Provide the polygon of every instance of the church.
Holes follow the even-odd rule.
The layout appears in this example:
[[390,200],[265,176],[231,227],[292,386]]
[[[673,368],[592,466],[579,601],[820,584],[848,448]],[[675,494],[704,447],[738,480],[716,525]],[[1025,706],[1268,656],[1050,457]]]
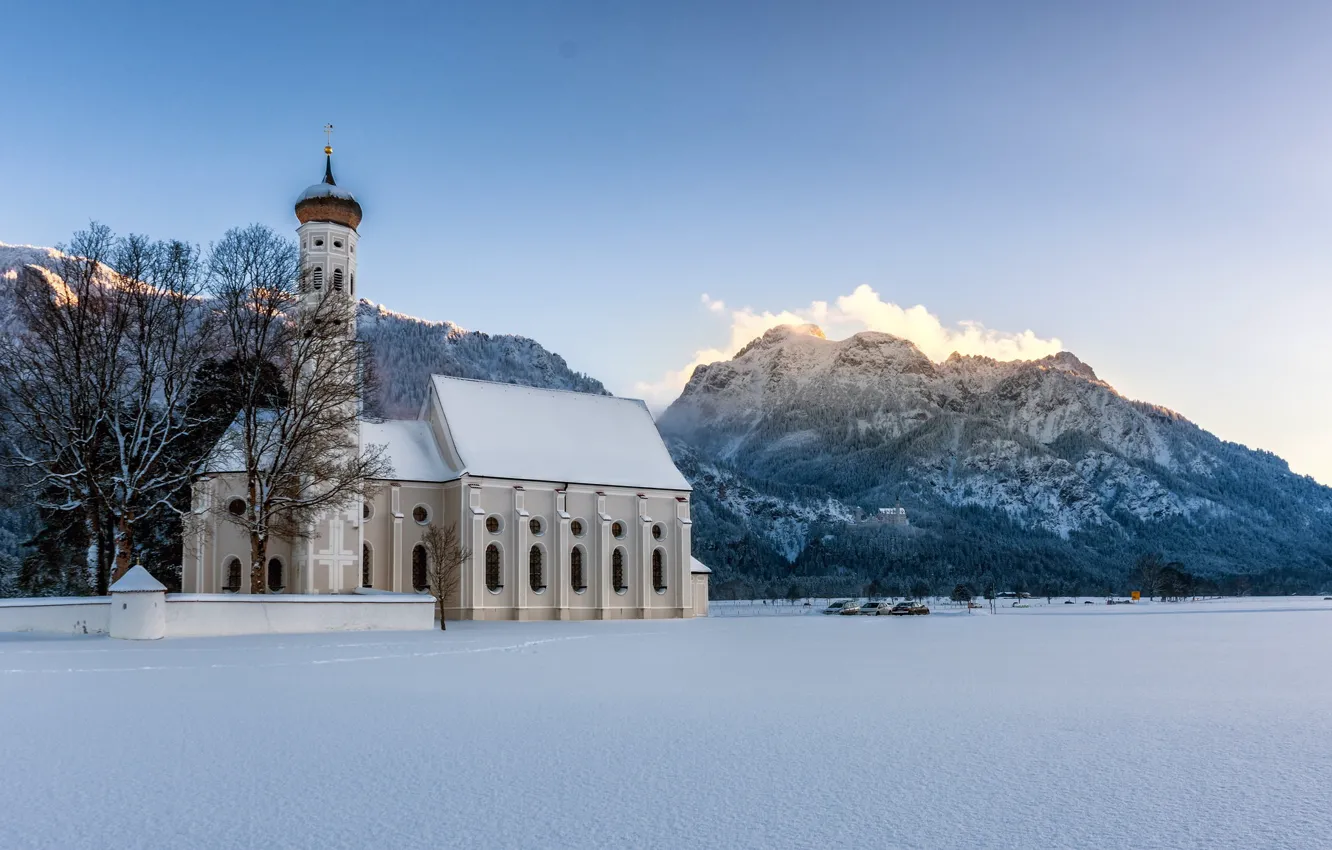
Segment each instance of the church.
[[[691,558],[690,485],[675,466],[642,401],[434,375],[416,420],[359,421],[359,446],[381,446],[394,470],[367,500],[320,517],[308,538],[270,541],[265,590],[283,594],[427,593],[428,556],[420,538],[433,523],[455,525],[469,559],[463,564],[456,598],[446,599],[442,615],[448,619],[519,620],[658,619],[707,615],[708,569]],[[193,487],[193,514],[201,520],[187,526],[181,582],[185,593],[248,593],[248,535],[226,515],[244,510],[245,475],[223,461],[202,469]],[[330,148],[326,148],[325,179],[306,190],[295,204],[301,262],[312,284],[302,299],[341,298],[355,304],[357,255],[362,209],[352,194],[334,183]]]

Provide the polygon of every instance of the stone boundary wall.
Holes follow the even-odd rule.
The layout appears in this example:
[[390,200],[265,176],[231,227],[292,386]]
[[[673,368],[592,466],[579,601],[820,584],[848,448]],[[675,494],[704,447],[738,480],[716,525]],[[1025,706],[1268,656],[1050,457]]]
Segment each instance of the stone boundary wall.
[[[436,628],[434,599],[427,595],[385,593],[346,595],[301,595],[165,594],[166,637],[183,637],[380,630],[428,630]],[[0,633],[87,634],[108,634],[112,604],[123,604],[112,597],[0,599]]]
[[0,633],[17,633],[28,632],[54,634],[105,634],[109,632],[110,597],[42,597],[0,599]]

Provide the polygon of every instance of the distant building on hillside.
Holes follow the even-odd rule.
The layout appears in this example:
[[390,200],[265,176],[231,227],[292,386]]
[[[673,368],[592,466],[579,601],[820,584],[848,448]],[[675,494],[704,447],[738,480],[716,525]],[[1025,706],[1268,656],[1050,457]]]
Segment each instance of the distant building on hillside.
[[897,526],[905,526],[909,525],[906,509],[901,505],[899,497],[896,502],[895,506],[891,507],[879,508],[877,515],[877,520],[885,524]]

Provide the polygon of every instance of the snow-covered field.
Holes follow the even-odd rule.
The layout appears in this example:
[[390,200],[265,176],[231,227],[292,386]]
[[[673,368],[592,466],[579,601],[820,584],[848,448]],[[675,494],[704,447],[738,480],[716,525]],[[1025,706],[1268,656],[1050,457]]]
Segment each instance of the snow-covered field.
[[808,847],[847,843],[871,847],[1155,848],[1332,847],[1332,601],[1248,600],[1224,604],[1036,607],[983,616],[958,611],[914,618],[743,617],[661,622],[457,624],[444,633],[381,633],[174,640],[143,644],[91,638],[0,637],[0,845],[6,848]]

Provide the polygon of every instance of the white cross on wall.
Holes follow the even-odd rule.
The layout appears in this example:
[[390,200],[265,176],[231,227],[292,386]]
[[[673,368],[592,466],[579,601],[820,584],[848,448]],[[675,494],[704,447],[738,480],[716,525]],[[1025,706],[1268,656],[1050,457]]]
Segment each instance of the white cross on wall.
[[345,579],[346,568],[355,566],[357,562],[357,553],[344,547],[347,523],[351,520],[354,512],[350,510],[330,517],[327,522],[326,548],[316,549],[313,559],[318,568],[326,568],[329,572],[329,586],[333,589],[340,589]]

